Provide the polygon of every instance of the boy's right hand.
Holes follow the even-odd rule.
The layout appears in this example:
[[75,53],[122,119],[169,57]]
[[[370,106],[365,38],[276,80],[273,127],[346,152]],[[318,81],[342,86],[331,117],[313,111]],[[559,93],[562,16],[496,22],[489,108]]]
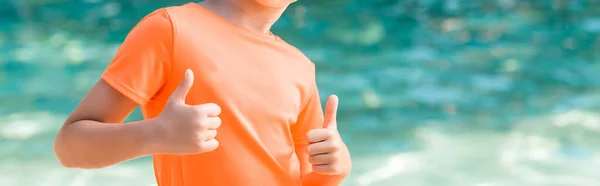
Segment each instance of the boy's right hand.
[[221,110],[219,106],[213,103],[209,103],[197,105],[187,105],[185,102],[186,97],[192,86],[194,81],[194,76],[192,71],[188,69],[185,74],[185,77],[180,84],[172,94],[160,115],[156,119],[160,136],[155,144],[156,152],[170,154],[175,154],[179,155],[203,153],[213,151],[219,146],[219,142],[215,138],[217,134],[217,130],[221,123],[219,116]]

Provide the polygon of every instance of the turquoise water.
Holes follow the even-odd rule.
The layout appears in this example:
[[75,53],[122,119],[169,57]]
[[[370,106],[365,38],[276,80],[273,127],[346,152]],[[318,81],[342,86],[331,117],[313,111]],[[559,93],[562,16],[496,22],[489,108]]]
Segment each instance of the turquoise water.
[[[600,3],[593,0],[499,0],[495,1],[437,0],[338,0],[330,1],[302,0],[290,7],[273,31],[306,53],[317,64],[319,85],[323,97],[332,93],[340,95],[339,128],[353,155],[354,169],[344,186],[600,186],[600,134],[600,63]],[[150,158],[142,158],[101,170],[79,170],[61,168],[52,153],[52,142],[57,131],[67,115],[95,82],[115,52],[126,33],[141,17],[158,7],[185,3],[185,1],[156,0],[151,3],[135,0],[76,0],[72,1],[44,0],[14,1],[0,0],[0,186],[111,186],[154,185]],[[142,117],[136,111],[128,120],[137,120]]]

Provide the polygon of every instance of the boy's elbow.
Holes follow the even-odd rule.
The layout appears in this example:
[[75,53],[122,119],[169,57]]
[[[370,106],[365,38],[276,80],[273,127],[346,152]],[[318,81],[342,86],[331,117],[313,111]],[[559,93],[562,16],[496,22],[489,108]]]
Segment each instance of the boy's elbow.
[[76,161],[78,160],[73,157],[68,155],[67,156],[64,149],[61,149],[61,145],[56,143],[55,142],[54,151],[56,158],[57,156],[58,161],[62,166],[66,168],[87,169],[97,169],[104,168],[101,166],[94,166],[93,164],[89,164],[83,163],[80,161]]
[[69,149],[67,148],[65,144],[60,142],[60,140],[56,140],[54,144],[54,153],[57,158],[59,163],[64,167],[67,168],[86,169],[90,170],[91,169],[99,169],[107,167],[108,166],[101,165],[95,162],[91,161],[80,161],[82,160],[76,156],[78,155],[71,154]]
[[69,160],[65,158],[61,158],[60,156],[57,156],[60,164],[65,168],[79,168],[73,161],[69,161]]
[[78,167],[74,160],[66,155],[66,148],[64,143],[63,141],[65,140],[62,140],[60,134],[59,135],[55,140],[53,147],[53,150],[56,157],[61,165],[66,168],[78,168]]
[[57,158],[59,159],[59,163],[65,168],[76,169],[88,169],[86,170],[100,169],[104,167],[94,166],[90,166],[88,165],[75,163],[74,161],[68,159],[62,158]]
[[63,167],[68,168],[92,169],[98,169],[103,167],[98,167],[86,164],[82,161],[78,161],[77,154],[75,154],[71,153],[76,150],[75,149],[71,149],[68,144],[69,144],[68,139],[64,139],[66,138],[61,133],[60,131],[54,142],[53,146],[53,150],[56,157],[58,161]]

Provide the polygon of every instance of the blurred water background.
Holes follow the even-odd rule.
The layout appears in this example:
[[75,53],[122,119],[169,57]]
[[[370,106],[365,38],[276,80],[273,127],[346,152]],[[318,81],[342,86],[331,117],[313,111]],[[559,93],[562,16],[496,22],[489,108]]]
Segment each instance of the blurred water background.
[[[343,186],[600,186],[600,80],[600,0],[300,0],[292,5],[272,31],[302,50],[317,64],[319,85],[323,96],[333,93],[340,95],[340,130],[353,155],[354,170]],[[150,158],[142,158],[101,170],[75,170],[60,167],[52,152],[53,139],[66,116],[97,80],[130,29],[146,14],[159,7],[185,4],[184,0],[0,0],[0,186],[149,186],[155,183]],[[138,120],[142,116],[136,111],[128,120]]]

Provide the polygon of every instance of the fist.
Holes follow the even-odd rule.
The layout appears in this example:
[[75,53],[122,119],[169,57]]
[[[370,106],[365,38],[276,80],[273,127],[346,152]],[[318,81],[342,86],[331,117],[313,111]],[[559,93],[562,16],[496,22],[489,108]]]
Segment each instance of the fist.
[[313,171],[317,173],[329,175],[336,175],[349,174],[351,167],[350,155],[337,130],[337,124],[336,119],[338,103],[338,98],[334,95],[329,97],[326,106],[326,110],[324,124],[324,128],[310,130],[307,135],[307,138],[309,145],[307,149],[309,157],[309,161],[313,167]]
[[221,110],[219,106],[213,103],[209,103],[197,105],[186,105],[185,100],[194,82],[194,76],[192,71],[188,69],[183,80],[170,97],[161,115],[157,117],[156,122],[160,127],[160,140],[157,145],[161,153],[181,155],[203,153],[213,151],[219,146],[219,142],[215,138],[217,135],[217,130],[221,124],[221,120],[219,117]]

